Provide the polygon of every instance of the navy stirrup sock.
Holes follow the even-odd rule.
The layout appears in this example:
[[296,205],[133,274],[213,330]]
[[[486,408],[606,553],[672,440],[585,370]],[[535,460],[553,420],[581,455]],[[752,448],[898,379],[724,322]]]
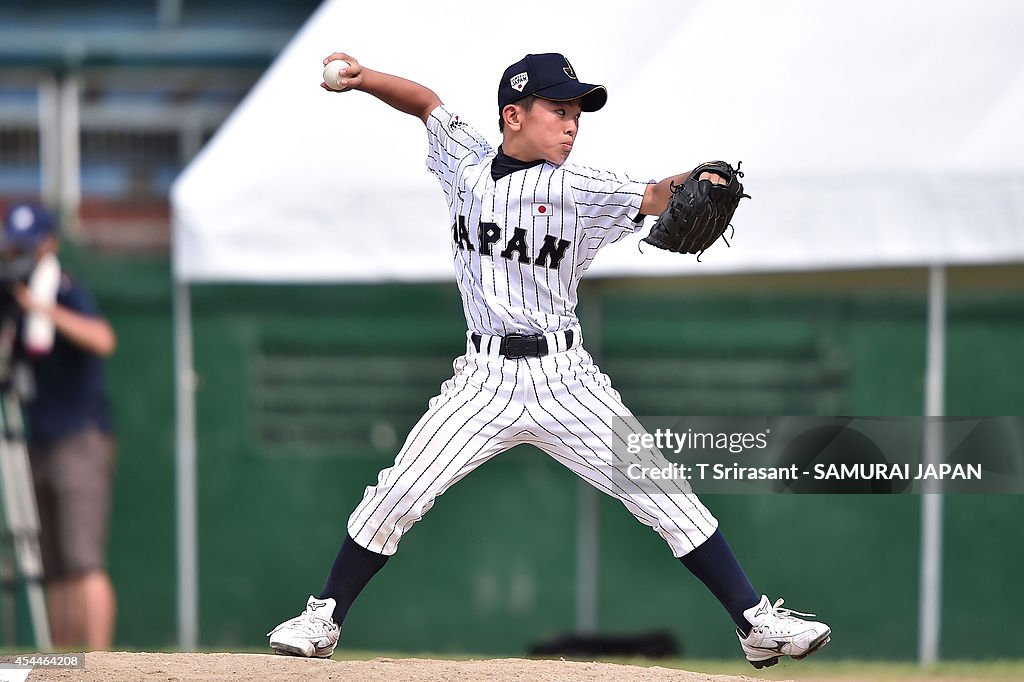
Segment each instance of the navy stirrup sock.
[[372,577],[388,560],[389,556],[369,551],[356,543],[350,536],[346,535],[320,594],[319,599],[333,598],[337,601],[333,615],[334,621],[340,626],[343,622],[351,605]]
[[749,632],[752,625],[743,617],[743,611],[758,603],[761,597],[756,593],[721,532],[717,530],[705,542],[680,559],[683,565],[706,585],[728,612],[745,637]]

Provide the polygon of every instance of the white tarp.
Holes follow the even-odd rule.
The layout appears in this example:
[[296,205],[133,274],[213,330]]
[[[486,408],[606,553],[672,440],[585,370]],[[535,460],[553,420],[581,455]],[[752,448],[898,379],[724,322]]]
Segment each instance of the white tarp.
[[662,1],[557,3],[529,0],[510,4],[385,2],[358,5],[326,0],[174,186],[175,277],[182,281],[310,282],[451,279],[448,213],[436,179],[425,169],[426,137],[421,124],[362,93],[330,94],[319,89],[322,57],[335,50],[350,52],[368,66],[424,83],[497,146],[496,81],[505,67],[528,52],[563,51],[584,81],[606,84],[610,95],[605,110],[584,116],[572,162],[631,173],[641,179],[662,178],[713,157],[742,162],[751,199],[740,205],[732,247],[709,250],[700,263],[625,240],[599,254],[592,272],[601,275],[692,274],[1023,261],[1024,252],[1024,70],[1024,4],[1013,0],[871,0],[844,3],[803,0]]

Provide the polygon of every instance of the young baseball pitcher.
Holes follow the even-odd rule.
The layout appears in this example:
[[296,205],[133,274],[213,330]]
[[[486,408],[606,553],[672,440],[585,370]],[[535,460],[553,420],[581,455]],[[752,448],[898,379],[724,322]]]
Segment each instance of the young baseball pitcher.
[[[829,642],[830,630],[824,623],[805,620],[755,591],[732,553],[713,516],[683,481],[635,481],[621,473],[626,468],[613,419],[641,428],[584,347],[576,312],[578,284],[600,248],[640,229],[645,215],[660,215],[668,206],[673,189],[689,178],[686,172],[655,183],[638,182],[620,174],[566,164],[576,140],[582,113],[599,111],[608,99],[605,87],[581,82],[569,62],[560,54],[530,54],[506,68],[497,92],[502,143],[496,150],[427,88],[404,79],[368,69],[346,54],[336,52],[323,61],[345,60],[349,64],[327,90],[362,90],[425,123],[429,145],[427,166],[437,178],[449,205],[452,254],[468,327],[466,353],[454,361],[454,376],[445,382],[407,438],[391,467],[383,470],[348,519],[348,532],[319,596],[309,596],[305,611],[269,632],[271,646],[277,653],[328,658],[335,648],[345,616],[360,591],[395,551],[403,535],[430,509],[439,495],[493,456],[523,442],[535,445],[601,491],[619,500],[642,523],[656,530],[683,564],[707,586],[733,618],[745,657],[757,668],[774,665],[783,655],[801,659]],[[653,449],[634,456],[644,464],[665,466],[661,453]],[[723,183],[716,173],[701,173],[699,180]]]

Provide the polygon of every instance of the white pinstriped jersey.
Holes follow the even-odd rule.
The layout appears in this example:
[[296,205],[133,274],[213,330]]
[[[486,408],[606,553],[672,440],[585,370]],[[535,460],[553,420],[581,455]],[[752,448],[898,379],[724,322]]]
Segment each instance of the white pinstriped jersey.
[[600,248],[640,229],[643,223],[636,221],[647,184],[613,173],[569,165],[557,166],[546,161],[493,180],[491,169],[496,153],[482,136],[441,105],[430,114],[427,124],[429,147],[427,165],[440,182],[450,209],[452,246],[457,278],[469,331],[492,335],[545,333],[561,331],[579,325],[575,314],[578,284]]
[[[577,285],[600,247],[640,228],[637,218],[646,185],[609,173],[544,162],[514,163],[494,150],[478,134],[441,106],[432,111],[427,123],[430,148],[427,164],[441,182],[451,210],[453,254],[469,330],[466,353],[453,364],[454,376],[444,383],[408,436],[393,465],[381,471],[347,521],[350,535],[362,548],[389,555],[395,553],[402,537],[433,505],[436,498],[483,463],[516,445],[532,443],[599,490],[619,500],[639,521],[660,533],[676,556],[682,556],[708,539],[719,523],[683,480],[651,480],[642,485],[624,473],[632,462],[645,462],[660,470],[669,463],[655,450],[618,458],[613,448],[625,446],[624,436],[613,429],[616,417],[636,434],[643,430],[584,348],[576,316]],[[500,337],[510,333],[545,334],[548,352],[539,356],[506,357],[501,349]],[[498,180],[490,172],[497,158]]]

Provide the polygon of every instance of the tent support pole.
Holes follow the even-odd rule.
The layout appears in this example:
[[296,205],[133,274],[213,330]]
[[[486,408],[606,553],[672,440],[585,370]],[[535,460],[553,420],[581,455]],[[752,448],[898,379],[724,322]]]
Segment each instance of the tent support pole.
[[198,638],[198,564],[195,406],[195,375],[193,365],[192,328],[190,291],[188,282],[175,281],[173,292],[176,426],[175,453],[177,599],[178,646],[183,652],[196,650]]
[[[578,634],[593,634],[597,632],[599,624],[598,598],[599,588],[600,521],[599,514],[599,492],[592,486],[579,478],[576,485],[577,492],[575,629]],[[603,358],[603,325],[604,285],[602,281],[589,281],[582,304],[587,333],[585,337],[588,350],[599,363]]]
[[[921,494],[921,532],[918,659],[921,665],[930,665],[938,660],[941,629],[941,611],[942,605],[941,582],[943,529],[941,481],[927,480]],[[947,304],[946,267],[936,265],[929,268],[929,278],[924,420],[924,459],[926,464],[938,465],[943,460],[943,424],[940,418],[944,416],[946,308]]]

